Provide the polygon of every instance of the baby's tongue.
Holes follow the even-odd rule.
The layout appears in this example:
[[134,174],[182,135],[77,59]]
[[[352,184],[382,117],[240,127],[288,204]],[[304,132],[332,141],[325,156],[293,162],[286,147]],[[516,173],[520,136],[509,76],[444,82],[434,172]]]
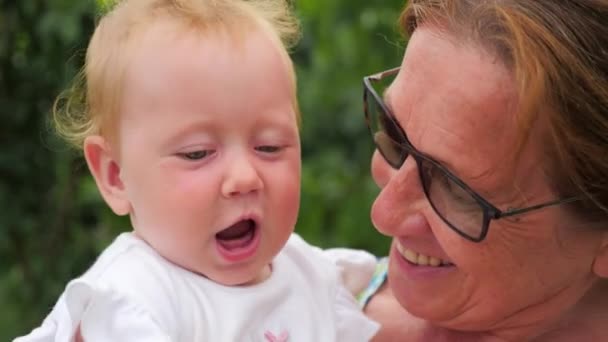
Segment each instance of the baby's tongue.
[[216,234],[216,238],[219,244],[223,247],[229,250],[237,248],[244,247],[252,240],[254,232],[253,222],[250,219],[245,221],[241,221],[227,228]]

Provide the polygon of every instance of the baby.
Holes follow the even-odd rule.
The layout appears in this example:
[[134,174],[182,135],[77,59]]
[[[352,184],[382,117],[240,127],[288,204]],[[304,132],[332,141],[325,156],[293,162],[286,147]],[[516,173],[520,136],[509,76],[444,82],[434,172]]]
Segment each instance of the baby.
[[375,258],[361,251],[323,251],[307,244],[293,232],[298,214],[301,164],[294,68],[285,47],[299,35],[297,23],[284,0],[123,0],[102,17],[89,43],[83,75],[84,96],[75,96],[54,111],[57,131],[82,150],[103,199],[117,215],[129,215],[134,231],[118,236],[84,275],[71,281],[42,325],[17,341],[307,341],[368,341],[379,327],[363,315],[351,294],[364,288],[374,270]]

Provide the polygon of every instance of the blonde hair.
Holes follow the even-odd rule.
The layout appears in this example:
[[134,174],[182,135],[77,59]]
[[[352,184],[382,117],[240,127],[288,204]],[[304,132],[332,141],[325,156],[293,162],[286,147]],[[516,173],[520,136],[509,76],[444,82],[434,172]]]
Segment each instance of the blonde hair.
[[119,0],[105,6],[107,11],[101,18],[88,45],[84,67],[76,77],[71,87],[62,93],[55,102],[53,110],[53,121],[57,133],[76,148],[82,148],[85,137],[93,135],[102,135],[112,139],[115,133],[114,125],[118,114],[121,100],[122,82],[129,58],[130,48],[149,24],[164,17],[174,21],[184,30],[212,34],[221,31],[229,34],[241,43],[252,28],[262,28],[276,41],[290,70],[294,87],[294,106],[299,116],[295,94],[295,75],[292,64],[286,49],[292,47],[298,41],[300,34],[298,22],[292,12],[289,0]]
[[421,24],[429,25],[457,39],[474,43],[499,58],[514,75],[519,94],[518,121],[522,138],[516,148],[517,152],[529,137],[534,122],[540,118],[547,123],[549,133],[545,138],[549,165],[543,165],[551,177],[554,188],[562,196],[582,195],[586,199],[575,203],[576,211],[586,217],[605,222],[608,214],[608,119],[608,2],[602,0],[556,1],[506,0],[482,1],[474,0],[411,0],[401,14],[401,26],[410,36]]

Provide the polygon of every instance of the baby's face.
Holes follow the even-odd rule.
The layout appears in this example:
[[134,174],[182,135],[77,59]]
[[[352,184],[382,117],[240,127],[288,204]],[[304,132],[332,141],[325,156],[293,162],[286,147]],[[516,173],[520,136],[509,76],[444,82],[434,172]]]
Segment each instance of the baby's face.
[[119,155],[120,177],[131,206],[131,217],[136,233],[172,262],[222,284],[231,285],[256,283],[269,274],[269,264],[286,242],[295,225],[299,204],[300,176],[300,148],[291,72],[278,47],[262,30],[249,32],[240,46],[226,36],[210,33],[201,36],[176,31],[170,23],[158,23],[142,36],[126,73],[124,98],[119,125]]

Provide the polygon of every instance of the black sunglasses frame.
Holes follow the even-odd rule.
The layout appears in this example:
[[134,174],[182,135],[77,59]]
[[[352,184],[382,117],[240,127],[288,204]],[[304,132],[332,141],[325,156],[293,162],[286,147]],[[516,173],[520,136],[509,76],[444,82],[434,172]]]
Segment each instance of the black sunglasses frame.
[[[374,140],[376,148],[391,167],[395,169],[399,169],[405,161],[409,155],[412,155],[417,165],[421,184],[426,197],[436,214],[454,231],[466,239],[477,243],[483,241],[487,235],[491,221],[512,216],[519,215],[544,208],[574,202],[582,199],[576,196],[551,201],[522,208],[511,208],[503,211],[491,203],[476,192],[463,181],[453,174],[446,168],[438,162],[418,150],[411,144],[402,128],[395,119],[391,111],[373,88],[372,83],[379,81],[388,76],[396,75],[399,71],[401,67],[398,67],[368,76],[363,78],[364,89],[363,96],[364,111],[366,123],[373,138],[374,134],[368,111],[368,94],[371,94],[376,102],[382,110],[382,114],[391,122],[398,131],[404,141],[400,142],[393,141],[394,144],[401,147],[401,152],[400,164],[393,164]],[[483,212],[482,229],[478,237],[471,236],[465,233],[455,226],[441,214],[430,199],[430,195],[424,177],[422,163],[425,161],[438,169],[450,179],[468,193],[480,206]]]

